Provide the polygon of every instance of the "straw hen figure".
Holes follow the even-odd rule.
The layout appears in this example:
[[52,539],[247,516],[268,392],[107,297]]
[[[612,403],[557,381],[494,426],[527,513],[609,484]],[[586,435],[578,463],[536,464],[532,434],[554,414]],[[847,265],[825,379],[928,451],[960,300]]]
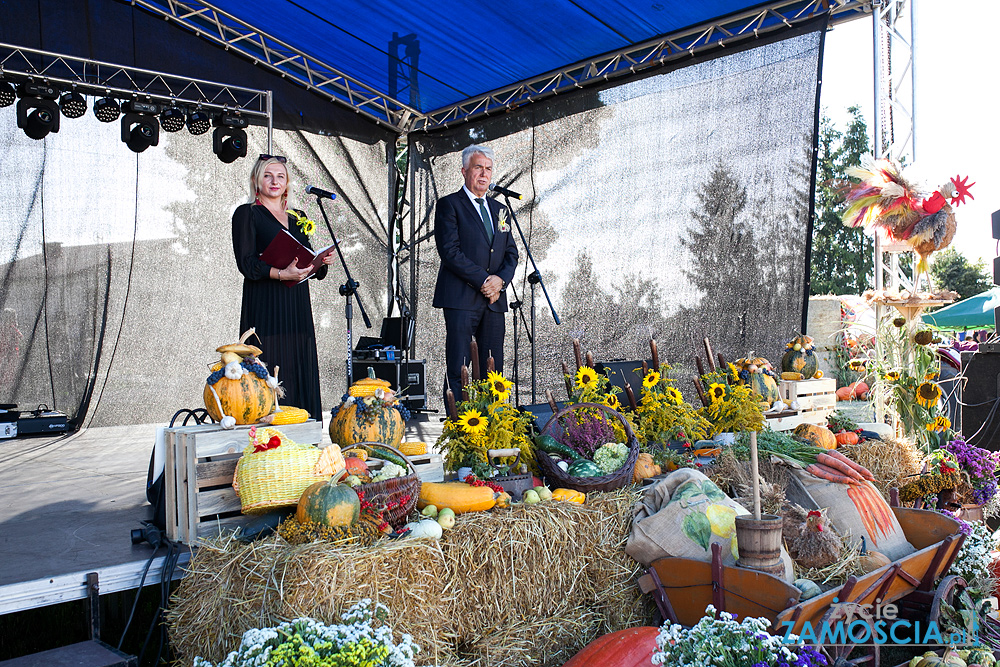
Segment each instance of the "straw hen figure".
[[800,526],[799,533],[787,545],[788,554],[802,567],[820,569],[828,566],[840,559],[842,548],[842,539],[830,525],[826,514],[827,509],[820,511],[813,510],[808,512],[805,523]]
[[930,283],[928,259],[932,253],[950,246],[956,230],[956,222],[953,207],[963,203],[966,196],[974,200],[968,189],[974,184],[959,176],[949,180],[929,196],[925,196],[903,177],[899,163],[883,159],[876,160],[868,156],[859,167],[852,167],[847,170],[848,174],[863,181],[851,189],[846,198],[848,205],[841,218],[847,226],[879,230],[889,241],[902,241],[908,244],[918,256],[917,270],[914,277],[914,285],[918,285],[921,274],[927,274]]

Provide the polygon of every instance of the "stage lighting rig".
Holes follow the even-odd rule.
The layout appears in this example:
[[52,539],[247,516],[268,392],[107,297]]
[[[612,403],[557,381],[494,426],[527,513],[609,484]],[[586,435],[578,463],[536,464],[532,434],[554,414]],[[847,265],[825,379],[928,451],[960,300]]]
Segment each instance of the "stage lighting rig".
[[85,97],[76,91],[68,91],[62,94],[59,100],[59,104],[62,114],[66,117],[72,119],[81,118],[86,112],[88,107]]
[[117,101],[110,97],[106,96],[95,100],[93,112],[96,118],[100,121],[106,123],[113,122],[119,118],[121,114],[121,110]]
[[166,132],[176,132],[184,128],[186,121],[186,116],[183,110],[176,106],[169,106],[164,108],[160,115],[160,125],[162,130]]
[[205,133],[211,128],[211,119],[209,115],[200,109],[197,109],[189,113],[187,120],[188,131],[193,135],[200,135]]
[[127,111],[121,122],[121,139],[127,145],[129,149],[136,153],[141,153],[149,147],[158,145],[159,131],[159,123],[155,115],[159,113],[159,106],[150,102],[131,101],[126,105]]
[[16,100],[16,92],[14,87],[11,83],[1,80],[0,81],[0,107],[7,107],[12,105]]
[[46,84],[28,82],[20,85],[17,91],[19,98],[16,113],[18,127],[24,130],[25,134],[32,139],[38,140],[42,139],[50,133],[59,131],[59,107],[55,101],[58,95],[55,88]]
[[247,127],[248,123],[247,119],[239,115],[229,114],[223,114],[215,118],[215,123],[217,127],[213,133],[213,151],[223,163],[231,163],[238,158],[247,156],[247,136],[243,128]]

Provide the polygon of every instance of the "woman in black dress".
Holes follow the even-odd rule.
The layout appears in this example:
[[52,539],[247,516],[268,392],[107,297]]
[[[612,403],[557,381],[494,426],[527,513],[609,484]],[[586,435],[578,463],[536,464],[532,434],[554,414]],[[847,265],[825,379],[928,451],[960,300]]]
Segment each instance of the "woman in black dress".
[[[281,404],[306,409],[313,419],[322,420],[322,412],[316,344],[308,281],[289,287],[285,282],[297,283],[309,273],[309,269],[299,269],[293,261],[288,267],[272,267],[260,260],[260,255],[283,227],[302,244],[311,248],[309,238],[298,223],[298,218],[287,212],[288,171],[283,157],[261,155],[250,173],[252,202],[238,207],[233,215],[232,228],[234,254],[239,271],[244,277],[240,332],[254,327],[271,374],[279,367],[278,379],[286,392]],[[336,259],[329,254],[314,278],[322,279],[327,275],[327,265]]]

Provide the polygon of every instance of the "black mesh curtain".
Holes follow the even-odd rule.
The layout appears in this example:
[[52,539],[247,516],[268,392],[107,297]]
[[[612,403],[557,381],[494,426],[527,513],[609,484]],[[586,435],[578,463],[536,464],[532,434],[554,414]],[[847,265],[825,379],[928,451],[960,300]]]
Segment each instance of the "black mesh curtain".
[[[559,361],[572,362],[571,340],[578,337],[599,361],[647,359],[649,337],[657,338],[662,359],[674,364],[678,377],[690,378],[705,335],[730,359],[753,352],[774,358],[783,350],[782,341],[801,326],[805,297],[819,70],[824,26],[816,24],[790,37],[598,91],[533,105],[527,110],[437,134],[412,138],[414,200],[413,235],[422,241],[416,250],[417,318],[417,356],[428,358],[428,393],[438,404],[443,377],[444,317],[430,306],[439,261],[431,233],[435,199],[461,188],[460,150],[471,143],[483,143],[495,149],[494,180],[526,195],[513,206],[563,323],[556,327],[540,290],[536,293],[538,401],[544,401],[544,390],[563,387]],[[530,403],[530,352],[522,327],[518,353],[522,403]],[[532,292],[523,278],[529,270],[523,250],[521,267],[513,284],[518,297],[530,305]],[[513,315],[507,317],[506,375],[513,375]]]
[[[253,157],[266,150],[264,129],[250,128],[250,158],[223,165],[211,152],[211,137],[161,133],[160,144],[136,156],[120,140],[118,123],[103,125],[89,115],[75,120],[64,119],[60,133],[35,142],[16,127],[13,107],[0,110],[0,173],[10,186],[0,191],[0,207],[9,218],[0,235],[3,385],[0,402],[15,402],[24,410],[43,404],[64,411],[89,426],[163,422],[180,407],[199,407],[208,364],[218,358],[215,347],[238,339],[242,279],[233,260],[230,222],[233,209],[248,199],[248,176]],[[318,247],[332,242],[314,200],[303,192],[306,183],[337,191],[337,201],[324,202],[376,327],[385,308],[387,185],[386,142],[366,143],[293,131],[276,131],[272,152],[288,157],[292,183],[290,204],[304,209],[319,226],[313,243]],[[343,281],[343,270],[334,266],[326,280],[311,285],[325,407],[334,404],[345,389],[346,329],[338,287]],[[364,329],[358,316],[354,330]]]

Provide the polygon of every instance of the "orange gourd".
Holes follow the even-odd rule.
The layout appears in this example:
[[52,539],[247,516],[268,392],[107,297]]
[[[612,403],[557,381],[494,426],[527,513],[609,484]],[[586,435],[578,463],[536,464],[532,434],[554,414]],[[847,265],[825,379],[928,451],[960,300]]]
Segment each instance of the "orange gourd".
[[630,628],[605,635],[592,642],[562,666],[565,667],[636,667],[650,665],[654,653],[657,649],[656,640],[660,630],[655,627],[645,627]]
[[852,391],[853,397],[859,400],[864,400],[866,397],[869,390],[869,385],[861,380],[850,385]]
[[845,401],[852,400],[854,396],[853,390],[849,387],[841,387],[836,390],[836,394],[837,400]]
[[421,510],[428,505],[433,505],[439,509],[446,507],[451,509],[457,514],[468,512],[483,511],[491,509],[496,503],[493,491],[487,486],[475,487],[463,482],[447,482],[443,483],[423,482],[421,486],[417,507]]
[[[245,372],[238,381],[223,376],[213,386],[206,383],[203,393],[203,399],[208,412],[216,422],[220,422],[224,416],[232,416],[238,425],[255,424],[262,418],[271,414],[275,408],[275,400],[274,391],[268,386],[265,380],[250,372]],[[217,363],[212,368],[213,372],[222,368],[222,363]],[[213,393],[213,388],[218,397],[218,403]],[[221,402],[222,412],[218,411]]]
[[356,402],[346,406],[342,405],[330,421],[329,434],[332,442],[346,449],[355,444],[363,442],[375,442],[389,445],[396,448],[402,440],[405,429],[405,424],[399,411],[393,407],[368,408],[368,411],[375,410],[375,418],[370,424],[358,420]]
[[837,443],[835,436],[829,429],[813,424],[800,424],[794,431],[794,435],[807,440],[819,447],[826,449],[836,449]]
[[633,483],[639,484],[642,480],[660,474],[661,472],[660,466],[655,464],[653,458],[650,454],[644,452],[640,453],[635,465],[633,473]]
[[574,502],[582,504],[584,503],[586,498],[585,494],[574,489],[562,488],[558,488],[552,491],[552,500]]
[[838,446],[845,445],[853,445],[860,441],[858,434],[852,431],[844,431],[834,435]]

